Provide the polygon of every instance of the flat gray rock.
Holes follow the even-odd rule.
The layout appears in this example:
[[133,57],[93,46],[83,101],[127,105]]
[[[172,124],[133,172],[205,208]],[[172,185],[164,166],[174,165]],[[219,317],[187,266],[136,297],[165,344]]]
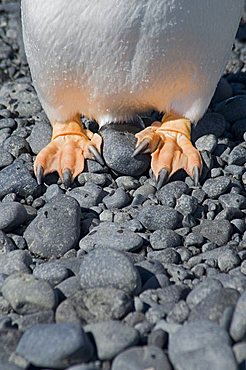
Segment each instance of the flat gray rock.
[[143,225],[147,229],[152,231],[164,228],[173,229],[177,228],[179,226],[181,219],[181,215],[175,210],[170,207],[160,205],[144,206],[136,217]]
[[67,368],[67,366],[83,362],[87,362],[92,357],[93,351],[93,347],[84,331],[80,325],[66,323],[68,324],[45,324],[35,325],[29,328],[23,335],[20,340],[16,349],[16,353],[26,359],[30,363],[37,367],[46,368],[62,369]]
[[187,194],[189,189],[186,183],[185,183],[181,181],[173,181],[163,186],[156,194],[157,199],[161,202],[162,205],[171,207],[175,207],[176,203],[176,200],[181,197],[182,194]]
[[230,334],[234,341],[238,341],[243,340],[246,334],[246,292],[244,292],[239,298],[234,311],[230,328]]
[[25,231],[24,236],[27,242],[28,247],[31,252],[39,256],[49,258],[53,256],[57,257],[63,255],[77,244],[80,233],[80,208],[78,202],[71,197],[63,195],[54,198],[41,209],[39,211],[37,216],[29,225]]
[[115,223],[107,222],[103,222],[98,226],[93,228],[85,237],[81,239],[79,244],[80,248],[86,251],[89,251],[93,249],[102,247],[107,248],[111,248],[122,251],[132,251],[136,250],[141,247],[143,243],[143,239],[138,235],[126,227]]
[[123,290],[129,293],[135,293],[139,291],[141,286],[140,277],[136,268],[127,256],[121,252],[108,248],[101,248],[92,251],[85,255],[80,264],[80,272],[79,272],[81,287],[85,289],[99,287],[112,287]]
[[30,265],[33,263],[32,258],[28,251],[24,250],[14,250],[7,253],[1,254],[0,255],[0,273],[8,275],[12,274],[16,272],[30,273],[31,272]]
[[223,370],[237,370],[238,368],[230,344],[230,340],[229,336],[225,330],[215,323],[204,320],[200,320],[186,324],[174,333],[171,333],[169,343],[169,353],[170,359],[175,369],[182,370],[206,370],[210,369]]
[[99,360],[111,360],[123,350],[129,347],[137,344],[139,340],[139,335],[137,330],[118,321],[105,321],[100,323],[90,324],[85,326],[84,330],[92,335],[96,345],[97,353]]
[[6,202],[4,203],[0,203],[0,229],[8,232],[12,230],[22,224],[26,221],[28,216],[25,207],[21,204],[17,202]]
[[171,370],[171,366],[166,355],[161,349],[152,345],[147,346],[139,347],[133,347],[124,351],[117,356],[114,360],[112,366],[112,370],[141,370],[145,369],[166,370]]
[[77,187],[66,193],[70,196],[76,199],[79,204],[81,208],[90,208],[90,207],[98,205],[102,200],[105,195],[107,195],[107,193],[103,190],[101,186],[95,184],[90,182],[89,182],[84,185],[85,186]]
[[182,240],[181,236],[174,231],[166,228],[163,229],[154,231],[150,236],[150,243],[151,245],[154,250],[158,250],[180,246],[182,244]]
[[34,275],[37,279],[41,279],[47,281],[53,286],[54,286],[60,283],[69,277],[69,272],[67,268],[57,262],[48,262],[39,265],[34,268],[33,273],[33,277]]
[[29,274],[21,273],[17,273],[9,276],[4,282],[2,288],[2,293],[5,299],[9,302],[11,306],[16,312],[20,314],[24,314],[35,313],[41,310],[54,309],[57,303],[57,297],[55,292],[47,281],[38,280],[33,276]]
[[211,178],[205,181],[204,186],[203,184],[202,188],[210,198],[215,199],[226,192],[229,188],[231,182],[229,178],[224,176],[219,176],[215,178]]
[[230,222],[227,220],[224,219],[220,220],[203,220],[201,224],[192,228],[192,231],[196,234],[200,234],[211,242],[212,242],[218,245],[218,246],[222,246],[226,244],[229,240],[232,232],[232,226]]

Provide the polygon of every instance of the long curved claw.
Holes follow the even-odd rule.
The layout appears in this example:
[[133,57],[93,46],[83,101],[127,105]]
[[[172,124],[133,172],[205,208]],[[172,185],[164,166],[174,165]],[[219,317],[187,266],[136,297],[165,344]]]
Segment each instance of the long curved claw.
[[193,169],[193,174],[192,178],[195,186],[197,187],[199,185],[200,169],[198,166],[195,166]]
[[65,169],[63,173],[63,182],[66,190],[67,189],[70,187],[73,178],[72,173],[70,169]]
[[135,149],[132,155],[132,157],[134,157],[142,153],[147,153],[147,150],[149,147],[150,142],[149,141],[146,137],[144,140],[140,142],[140,143]]
[[88,149],[92,155],[93,155],[97,162],[103,166],[105,164],[103,159],[102,157],[95,146],[91,145],[90,146],[89,144]]
[[43,182],[44,173],[44,169],[43,169],[42,165],[37,165],[36,169],[35,173],[36,171],[36,177],[38,185],[41,185]]
[[156,180],[156,186],[157,190],[161,190],[160,189],[166,182],[168,178],[169,174],[167,169],[163,168],[162,168],[158,174],[158,176]]

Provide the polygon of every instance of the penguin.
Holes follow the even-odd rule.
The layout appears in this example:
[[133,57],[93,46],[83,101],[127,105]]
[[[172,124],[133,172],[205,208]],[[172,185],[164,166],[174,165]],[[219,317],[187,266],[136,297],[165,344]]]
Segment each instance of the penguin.
[[39,184],[43,181],[43,177],[49,173],[56,171],[67,188],[84,167],[85,159],[95,159],[102,164],[103,160],[101,154],[102,137],[85,128],[81,122],[81,115],[96,120],[100,128],[109,123],[132,122],[137,115],[152,110],[164,113],[162,120],[156,121],[136,134],[137,141],[134,156],[144,153],[151,153],[151,168],[159,185],[163,183],[178,170],[183,169],[198,183],[202,165],[201,157],[198,151],[191,143],[191,125],[196,123],[206,111],[227,62],[243,9],[244,0],[94,0],[21,0],[23,35],[25,49],[35,89],[52,126],[52,138],[50,143],[38,154],[34,163],[34,170]]

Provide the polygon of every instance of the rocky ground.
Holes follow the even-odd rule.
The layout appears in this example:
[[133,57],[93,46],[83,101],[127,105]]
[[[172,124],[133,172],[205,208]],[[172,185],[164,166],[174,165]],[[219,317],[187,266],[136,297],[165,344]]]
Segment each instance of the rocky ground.
[[[246,149],[246,80],[245,69],[246,47],[246,27],[241,25],[226,75],[220,82],[208,112],[193,131],[193,140],[203,156],[204,168],[199,187],[195,187],[191,179],[182,172],[157,191],[153,180],[147,171],[148,157],[119,164],[115,143],[120,142],[125,158],[130,158],[133,148],[133,134],[111,130],[102,131],[105,140],[104,157],[114,171],[88,160],[86,171],[80,175],[72,188],[66,191],[55,175],[47,176],[45,185],[39,186],[33,174],[33,158],[49,140],[51,132],[50,127],[32,86],[21,40],[18,3],[1,0],[0,5],[0,272],[0,370],[34,370],[55,369],[78,370],[192,370],[207,369],[226,370],[243,369],[246,358],[246,173],[245,169]],[[142,119],[149,124],[156,117],[153,115]],[[84,120],[87,126],[96,130],[95,123]]]

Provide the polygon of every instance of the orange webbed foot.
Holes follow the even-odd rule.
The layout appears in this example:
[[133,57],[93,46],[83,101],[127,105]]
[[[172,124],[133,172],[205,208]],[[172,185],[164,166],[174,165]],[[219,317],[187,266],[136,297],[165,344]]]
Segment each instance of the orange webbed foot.
[[93,134],[90,130],[84,129],[77,116],[75,119],[64,123],[57,122],[53,123],[53,133],[51,142],[44,148],[38,154],[34,163],[34,170],[38,183],[41,184],[44,176],[52,172],[57,172],[62,180],[66,188],[69,187],[74,178],[83,171],[85,159],[96,159],[99,163],[104,164],[103,160],[100,154],[102,139],[99,134]]
[[193,178],[195,185],[198,185],[199,177],[202,167],[202,160],[199,152],[192,144],[190,139],[191,123],[188,119],[172,114],[164,115],[162,122],[154,122],[151,126],[136,134],[137,144],[134,155],[141,153],[151,153],[151,168],[155,176],[157,183],[157,188],[159,188],[176,172],[181,169],[185,170],[189,176]]

